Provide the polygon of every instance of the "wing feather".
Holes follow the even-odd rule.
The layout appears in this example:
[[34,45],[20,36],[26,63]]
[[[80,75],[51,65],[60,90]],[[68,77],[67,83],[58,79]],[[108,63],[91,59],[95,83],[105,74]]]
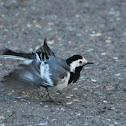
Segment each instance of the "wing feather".
[[38,63],[35,59],[33,62],[28,65],[24,64],[20,64],[17,69],[16,69],[8,75],[4,77],[2,81],[3,85],[4,85],[11,88],[16,89],[32,89],[38,87],[46,87],[53,86],[52,82],[51,84],[49,83],[48,82],[46,79],[41,77],[40,72],[40,63]]

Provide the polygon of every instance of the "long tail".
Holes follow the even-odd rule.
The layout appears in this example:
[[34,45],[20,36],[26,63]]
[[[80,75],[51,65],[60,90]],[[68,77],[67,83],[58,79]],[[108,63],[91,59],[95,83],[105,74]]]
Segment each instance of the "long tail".
[[4,58],[4,56],[10,58],[8,57],[13,58],[13,56],[15,57],[19,57],[29,59],[34,59],[35,55],[34,53],[24,53],[16,52],[6,48],[7,49],[5,49],[2,51],[1,51],[0,55],[3,55]]
[[43,45],[39,47],[40,48],[35,51],[37,52],[28,53],[16,52],[6,48],[4,50],[0,50],[0,57],[6,58],[19,59],[19,60],[30,59],[31,60],[36,59],[36,54],[38,54],[39,58],[42,60],[48,59],[50,55],[51,56],[55,56],[54,52],[50,49],[46,42],[46,39],[44,39],[44,44]]

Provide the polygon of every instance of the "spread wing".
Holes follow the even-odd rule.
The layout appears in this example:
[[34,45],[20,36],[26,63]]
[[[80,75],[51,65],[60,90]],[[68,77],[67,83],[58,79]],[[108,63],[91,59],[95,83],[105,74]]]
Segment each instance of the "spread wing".
[[[3,78],[2,82],[3,86],[4,86],[8,88],[15,89],[22,89],[20,90],[31,89],[36,88],[41,86],[46,87],[53,86],[53,81],[51,79],[51,74],[48,74],[47,71],[48,70],[46,66],[45,68],[46,63],[45,65],[43,61],[43,64],[39,63],[35,60],[34,60],[28,65],[24,64],[20,64],[17,68],[18,69],[16,69],[8,75]],[[50,81],[47,81],[49,80],[45,78],[47,77],[50,78]],[[43,77],[42,74],[41,69],[42,71],[43,69]]]
[[43,45],[38,48],[40,49],[38,49],[34,52],[30,53],[26,53],[13,51],[9,49],[5,48],[1,50],[0,51],[0,57],[2,57],[6,59],[7,58],[22,60],[23,61],[22,64],[27,64],[31,63],[34,59],[38,60],[38,56],[40,60],[45,60],[49,58],[49,56],[55,56],[54,52],[50,49],[46,42],[46,40],[45,38],[44,43]]
[[49,56],[55,56],[54,52],[50,49],[46,42],[46,38],[45,37],[43,46],[39,46],[41,47],[37,49],[36,52],[39,56],[41,60],[44,60],[49,58]]
[[68,65],[66,64],[65,60],[60,59],[53,56],[50,56],[48,60],[44,61],[41,61],[40,59],[39,63],[37,60],[33,60],[30,64],[21,64],[12,72],[8,75],[4,77],[2,81],[4,87],[5,85],[7,88],[16,89],[22,89],[20,90],[27,89],[31,89],[39,87],[49,87],[56,86],[63,78],[67,76],[69,69]]
[[[30,88],[30,89],[42,86],[44,87],[48,87],[57,85],[64,77],[66,77],[69,71],[69,67],[66,62],[65,60],[58,58],[55,55],[52,51],[48,46],[45,38],[44,42],[43,46],[42,46],[34,53],[29,53],[31,54],[25,53],[20,53],[12,51],[8,49],[6,49],[3,53],[3,55],[13,57],[18,57],[23,58],[23,60],[25,63],[20,64],[15,70],[8,75],[4,77],[2,81],[3,85],[6,85],[6,87],[16,89],[25,89]],[[25,62],[27,60],[30,62]]]

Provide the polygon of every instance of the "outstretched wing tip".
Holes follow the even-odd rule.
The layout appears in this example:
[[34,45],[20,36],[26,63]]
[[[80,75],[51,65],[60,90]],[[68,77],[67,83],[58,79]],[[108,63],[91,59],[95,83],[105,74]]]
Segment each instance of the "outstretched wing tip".
[[47,37],[45,37],[44,40],[44,45],[47,45]]

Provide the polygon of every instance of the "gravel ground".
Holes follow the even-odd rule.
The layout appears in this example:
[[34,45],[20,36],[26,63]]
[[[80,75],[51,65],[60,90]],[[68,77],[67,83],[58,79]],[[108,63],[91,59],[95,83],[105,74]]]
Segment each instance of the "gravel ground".
[[[94,65],[87,66],[81,73],[81,78],[77,83],[69,85],[69,87],[63,91],[62,95],[58,96],[54,92],[53,97],[57,100],[63,101],[59,104],[47,102],[48,98],[44,89],[19,92],[15,91],[0,92],[0,126],[48,126],[126,126],[126,63],[126,0],[63,0],[62,1],[56,0],[5,0],[0,2],[0,48],[6,47],[14,50],[18,50],[28,52],[34,51],[37,47],[43,43],[43,40],[46,36],[51,49],[54,50],[59,57],[66,58],[74,54],[79,54],[84,55],[86,59],[95,63]],[[18,63],[18,61],[0,59],[0,78],[12,70]]]

